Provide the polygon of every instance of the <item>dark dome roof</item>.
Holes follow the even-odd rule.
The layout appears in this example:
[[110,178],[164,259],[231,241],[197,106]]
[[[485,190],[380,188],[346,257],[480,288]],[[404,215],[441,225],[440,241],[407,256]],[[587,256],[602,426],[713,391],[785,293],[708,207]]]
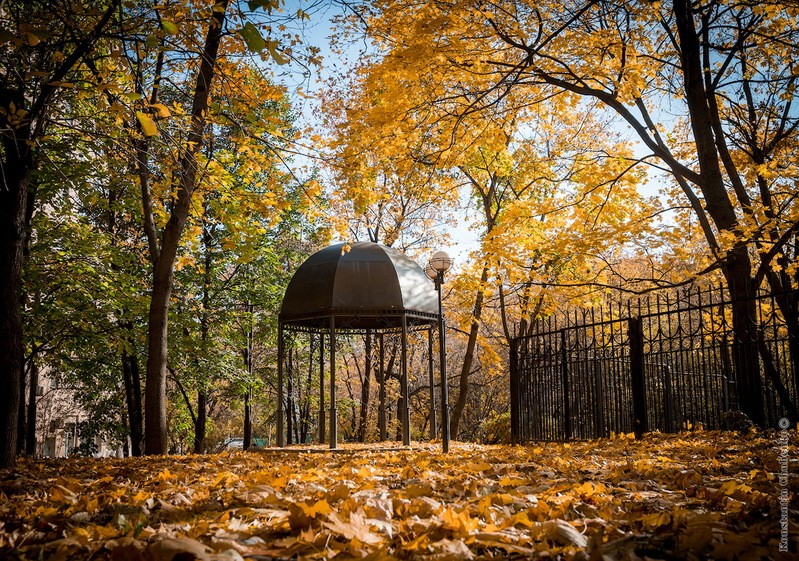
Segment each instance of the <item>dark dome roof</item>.
[[342,253],[344,243],[332,245],[313,254],[298,268],[287,287],[280,313],[280,320],[286,324],[317,328],[328,327],[330,316],[336,316],[336,328],[371,329],[398,327],[404,314],[409,324],[432,323],[438,319],[438,304],[434,285],[417,263],[398,250],[369,242],[350,243],[350,252]]

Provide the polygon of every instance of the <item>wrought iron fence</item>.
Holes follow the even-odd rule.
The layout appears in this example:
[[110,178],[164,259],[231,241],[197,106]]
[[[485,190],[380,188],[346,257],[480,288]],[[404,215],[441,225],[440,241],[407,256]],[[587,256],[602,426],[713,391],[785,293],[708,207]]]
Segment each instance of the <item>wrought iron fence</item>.
[[[690,288],[622,304],[555,315],[534,325],[528,335],[513,340],[511,347],[511,420],[513,441],[586,439],[610,436],[610,432],[625,433],[652,430],[674,432],[700,426],[709,429],[723,428],[738,408],[736,365],[733,352],[732,303],[724,287],[699,289]],[[767,426],[775,426],[781,417],[795,418],[799,394],[799,325],[792,325],[792,312],[799,301],[799,292],[779,295],[763,294],[756,299],[759,331],[756,353],[763,389],[762,398]]]

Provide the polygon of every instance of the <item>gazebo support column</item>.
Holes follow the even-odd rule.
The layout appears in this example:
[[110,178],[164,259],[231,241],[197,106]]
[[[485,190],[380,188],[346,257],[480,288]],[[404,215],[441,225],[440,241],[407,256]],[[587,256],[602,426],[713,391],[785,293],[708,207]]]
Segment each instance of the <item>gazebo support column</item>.
[[380,332],[379,337],[380,352],[379,350],[379,407],[378,418],[379,440],[384,442],[387,438],[386,413],[386,399],[385,376],[385,344],[384,335]]
[[330,320],[329,342],[330,364],[329,370],[330,374],[330,416],[329,429],[330,433],[329,444],[330,449],[337,449],[337,421],[336,384],[336,349],[335,326],[335,317],[331,315]]
[[324,332],[320,333],[319,364],[319,388],[320,392],[319,403],[319,442],[320,444],[325,442],[326,433],[325,428],[325,389],[324,366],[325,354],[324,343],[325,337]]
[[410,411],[407,366],[407,320],[405,314],[402,317],[401,350],[401,364],[402,406],[401,417],[402,427],[403,445],[410,446]]
[[428,379],[430,394],[430,439],[433,440],[437,437],[438,432],[436,411],[435,388],[434,370],[433,347],[433,342],[432,329],[428,329]]
[[277,430],[277,447],[285,447],[284,422],[284,413],[283,409],[284,405],[283,380],[283,365],[284,344],[283,340],[284,336],[282,322],[278,322],[278,340],[277,379]]

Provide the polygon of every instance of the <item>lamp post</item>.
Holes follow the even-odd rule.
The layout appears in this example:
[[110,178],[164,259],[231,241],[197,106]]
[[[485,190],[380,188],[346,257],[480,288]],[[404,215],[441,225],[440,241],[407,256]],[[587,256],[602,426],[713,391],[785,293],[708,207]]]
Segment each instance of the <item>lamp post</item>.
[[442,447],[444,452],[448,452],[450,436],[448,390],[446,367],[445,326],[442,303],[442,287],[445,273],[452,267],[453,260],[445,251],[437,251],[433,255],[425,268],[425,273],[434,281],[437,292],[439,317],[438,321],[440,362],[442,426]]

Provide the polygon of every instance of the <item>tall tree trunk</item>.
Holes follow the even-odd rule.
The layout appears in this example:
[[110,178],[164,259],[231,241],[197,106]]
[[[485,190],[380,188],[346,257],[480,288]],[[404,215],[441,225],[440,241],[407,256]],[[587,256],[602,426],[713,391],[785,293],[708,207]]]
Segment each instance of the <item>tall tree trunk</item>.
[[[127,349],[123,349],[121,356],[123,379],[126,396],[127,413],[131,443],[130,454],[136,457],[142,455],[143,434],[141,385],[139,363],[135,351],[129,354]],[[132,322],[127,323],[126,328],[132,329]]]
[[[192,195],[196,185],[197,164],[196,155],[202,144],[211,85],[229,0],[221,0],[215,6],[207,34],[195,88],[191,114],[191,124],[185,147],[181,158],[176,198],[170,217],[164,229],[160,246],[153,258],[153,284],[148,319],[148,348],[147,375],[145,389],[145,454],[167,454],[168,442],[166,415],[166,391],[168,336],[168,315],[174,272],[174,266],[180,239],[189,215]],[[145,220],[152,216],[152,209],[145,209]],[[148,238],[154,234],[148,230]]]
[[17,455],[25,453],[26,448],[27,424],[27,413],[28,409],[26,405],[27,373],[30,369],[25,367],[25,360],[23,356],[23,372],[21,377],[19,389],[20,393],[20,399],[18,412],[17,435]]
[[473,364],[479,326],[479,322],[481,317],[484,298],[484,286],[487,281],[489,269],[487,265],[484,265],[481,275],[480,287],[477,292],[472,314],[472,322],[471,324],[459,382],[459,392],[457,401],[452,410],[452,414],[450,424],[450,434],[453,439],[457,439],[459,425],[467,402],[469,383],[469,377]]
[[[213,260],[210,249],[213,239],[213,233],[204,222],[202,239],[204,250],[204,260],[202,304],[200,322],[200,333],[201,339],[200,350],[204,358],[207,354],[210,327],[209,322],[212,272]],[[194,437],[193,450],[197,455],[205,452],[205,443],[207,419],[207,409],[208,393],[204,381],[201,380],[199,389],[197,393],[197,412],[194,425]]]
[[[2,180],[0,187],[0,334],[0,435],[0,468],[12,466],[17,456],[17,447],[21,385],[23,376],[23,340],[21,312],[23,254],[26,242],[26,210],[28,203],[29,173],[33,166],[30,150],[26,142],[31,131],[27,125],[14,130],[14,135],[2,134],[3,150],[3,159],[1,168]],[[17,101],[17,107],[25,107],[24,101],[6,91],[0,91],[0,107],[8,107],[12,101]],[[7,129],[6,123],[0,118],[0,128]]]
[[[57,82],[62,81],[94,45],[118,8],[119,0],[111,0],[90,33],[85,35],[73,33],[69,37],[77,37],[73,50],[61,49],[62,58],[48,77],[42,81],[42,86],[32,103],[27,103],[26,92],[28,78],[14,82],[17,76],[25,76],[25,69],[5,77],[10,81],[0,83],[0,107],[7,109],[0,116],[0,141],[3,145],[0,163],[0,335],[0,434],[0,468],[12,466],[16,458],[20,389],[23,373],[23,338],[21,314],[22,268],[36,196],[36,187],[31,180],[31,172],[36,168],[33,147],[36,139],[45,134],[47,121],[43,118],[49,110]],[[7,110],[12,102],[18,110],[26,110],[25,118],[21,123],[8,121],[13,113]],[[49,42],[41,41],[42,49],[49,49]],[[20,26],[31,23],[22,21]]]
[[[384,413],[381,431],[380,440],[383,441],[389,438],[389,428],[391,420],[391,413],[392,409],[386,395],[386,384],[389,379],[393,377],[393,370],[397,355],[398,346],[396,337],[392,337],[388,362],[381,364],[382,369],[380,383],[381,397],[381,401]],[[385,336],[381,337],[381,349],[382,356],[381,360],[385,360],[385,350],[382,345],[385,345]]]
[[[719,230],[737,234],[740,225],[725,185],[720,164],[720,159],[715,140],[709,95],[716,95],[706,90],[702,68],[701,45],[695,24],[691,0],[674,0],[675,23],[678,31],[684,86],[700,171],[699,186],[702,192],[707,210]],[[762,398],[762,385],[757,347],[758,329],[752,267],[747,247],[740,243],[726,254],[723,270],[733,302],[733,324],[735,339],[733,347],[738,397],[741,408],[757,426],[764,426],[765,420]]]
[[370,395],[370,385],[372,366],[372,336],[371,332],[367,332],[365,340],[365,369],[361,389],[360,421],[358,431],[358,438],[359,442],[365,442],[367,430],[368,410]]
[[205,444],[207,420],[207,392],[204,388],[197,391],[197,410],[194,428],[194,433],[193,452],[197,454],[201,454],[205,452]]
[[764,427],[766,422],[762,396],[763,392],[758,345],[761,336],[758,323],[756,292],[751,276],[751,263],[746,246],[739,246],[728,253],[727,265],[723,270],[728,286],[732,303],[732,321],[734,333],[733,356],[738,402],[741,409],[757,426]]
[[29,360],[29,370],[30,374],[27,413],[25,453],[32,458],[36,452],[36,427],[39,375],[39,369],[35,354],[32,354]]
[[244,416],[243,439],[243,449],[249,449],[252,445],[252,408],[251,404],[252,396],[252,386],[250,382],[253,372],[253,322],[252,317],[254,306],[249,302],[246,303],[249,316],[249,323],[246,335],[246,345],[244,351],[244,361],[248,379],[248,383],[246,392],[244,396]]
[[305,387],[304,392],[304,397],[301,409],[301,438],[302,442],[306,442],[310,433],[311,415],[311,398],[313,386],[314,359],[315,353],[314,337],[311,333],[308,354],[308,367]]
[[[161,258],[155,263],[151,300],[148,318],[148,349],[147,372],[145,386],[145,455],[166,454],[168,450],[168,442],[166,412],[166,383],[168,340],[168,319],[169,301],[171,296],[174,264],[178,239],[183,226],[171,220],[167,226],[170,244],[175,249],[172,255],[165,255],[166,243],[161,252]],[[167,233],[164,236],[166,242]]]
[[243,449],[246,450],[252,446],[252,409],[251,403],[252,395],[252,389],[249,385],[246,394],[245,392],[244,401],[244,407],[245,413],[244,417],[243,438]]
[[[788,348],[792,370],[789,376],[795,388],[799,389],[799,293],[793,289],[791,278],[785,271],[788,267],[789,260],[785,257],[780,263],[785,269],[778,274],[769,267],[765,274],[771,287],[771,292],[783,316],[788,338]],[[798,408],[799,404],[790,400],[790,393],[785,391],[789,398],[784,405],[789,412]],[[799,418],[790,418],[792,424],[799,422]],[[760,345],[764,343],[761,336]],[[786,381],[780,380],[783,385]]]

